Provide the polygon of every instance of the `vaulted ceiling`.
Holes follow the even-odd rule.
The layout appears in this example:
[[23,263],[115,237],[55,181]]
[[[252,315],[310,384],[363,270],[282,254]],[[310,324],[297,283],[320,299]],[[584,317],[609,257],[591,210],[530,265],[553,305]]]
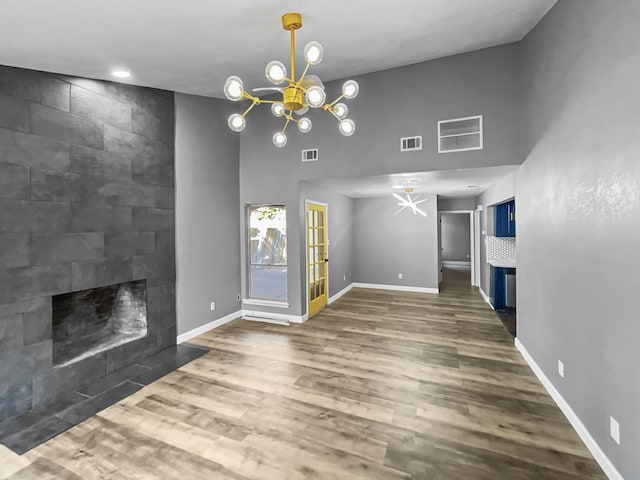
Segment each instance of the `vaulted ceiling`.
[[3,26],[0,30],[0,64],[64,73],[93,78],[111,79],[110,72],[117,67],[129,69],[133,76],[127,81],[135,84],[222,98],[222,86],[226,77],[232,74],[240,75],[251,88],[265,84],[264,67],[269,60],[288,62],[288,33],[281,28],[280,16],[287,11],[297,11],[303,14],[303,27],[297,38],[300,47],[310,40],[317,40],[325,46],[325,61],[314,70],[324,81],[400,66],[520,40],[557,1],[551,0],[398,0],[391,2],[356,0],[324,0],[313,2],[301,0],[248,0],[223,2],[211,0],[3,0],[2,5]]

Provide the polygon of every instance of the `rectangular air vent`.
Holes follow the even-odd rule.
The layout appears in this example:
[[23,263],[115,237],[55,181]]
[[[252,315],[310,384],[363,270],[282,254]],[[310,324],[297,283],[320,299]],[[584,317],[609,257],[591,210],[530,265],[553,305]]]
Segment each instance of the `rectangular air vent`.
[[416,136],[414,137],[407,137],[401,138],[401,152],[412,151],[422,150],[422,136]]
[[319,152],[318,153],[318,148],[314,148],[316,149],[306,149],[302,150],[301,161],[304,162],[308,162],[317,161]]
[[442,153],[457,152],[483,149],[483,126],[482,115],[455,119],[438,121],[438,153]]

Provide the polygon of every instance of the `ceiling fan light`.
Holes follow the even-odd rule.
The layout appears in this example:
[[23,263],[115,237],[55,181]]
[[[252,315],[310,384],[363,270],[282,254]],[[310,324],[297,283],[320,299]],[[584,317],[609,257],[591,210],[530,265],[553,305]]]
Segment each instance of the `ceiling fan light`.
[[305,46],[304,51],[304,55],[306,62],[310,65],[316,65],[322,62],[324,51],[322,45],[316,41],[311,41]]
[[267,64],[265,70],[265,74],[267,79],[274,85],[278,85],[284,82],[286,78],[286,68],[281,62],[277,61],[272,61]]
[[298,122],[298,127],[299,131],[303,133],[307,133],[311,130],[312,126],[312,124],[311,120],[305,117],[305,118],[300,119]]
[[346,104],[342,103],[338,103],[333,107],[333,111],[336,116],[341,120],[345,119],[347,117],[348,113],[348,107]]
[[342,91],[345,98],[349,99],[353,99],[358,95],[359,91],[359,84],[354,80],[347,80],[343,85]]
[[317,85],[310,87],[307,91],[305,96],[307,104],[312,108],[317,108],[322,106],[325,102],[326,96],[324,89]]
[[235,132],[240,132],[245,129],[246,124],[246,120],[242,115],[238,114],[232,114],[228,120],[228,125],[231,130]]
[[339,130],[342,135],[347,136],[352,136],[355,131],[355,123],[350,119],[343,119],[339,124]]
[[271,107],[272,114],[276,117],[282,117],[285,113],[285,108],[283,104],[281,103],[273,103]]
[[236,101],[242,100],[244,91],[243,84],[242,80],[236,76],[229,76],[225,83],[224,90],[225,95],[229,100]]
[[272,140],[274,145],[277,147],[281,148],[285,146],[287,142],[287,138],[285,134],[284,133],[279,131],[274,134]]

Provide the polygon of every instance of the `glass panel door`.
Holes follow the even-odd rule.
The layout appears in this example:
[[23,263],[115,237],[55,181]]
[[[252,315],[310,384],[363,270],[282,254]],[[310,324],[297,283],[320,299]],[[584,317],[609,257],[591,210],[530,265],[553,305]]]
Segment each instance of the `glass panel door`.
[[312,203],[307,203],[306,221],[307,233],[307,245],[308,299],[309,306],[308,311],[310,317],[318,311],[326,306],[327,302],[327,264],[328,260],[326,246],[326,206]]

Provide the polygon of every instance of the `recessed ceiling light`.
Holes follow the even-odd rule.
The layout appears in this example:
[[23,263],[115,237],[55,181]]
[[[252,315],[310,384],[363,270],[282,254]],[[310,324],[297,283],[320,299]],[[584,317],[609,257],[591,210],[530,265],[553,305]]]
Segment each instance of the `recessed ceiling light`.
[[116,77],[117,78],[128,78],[132,75],[131,74],[129,71],[125,70],[116,70],[111,72],[112,76]]

